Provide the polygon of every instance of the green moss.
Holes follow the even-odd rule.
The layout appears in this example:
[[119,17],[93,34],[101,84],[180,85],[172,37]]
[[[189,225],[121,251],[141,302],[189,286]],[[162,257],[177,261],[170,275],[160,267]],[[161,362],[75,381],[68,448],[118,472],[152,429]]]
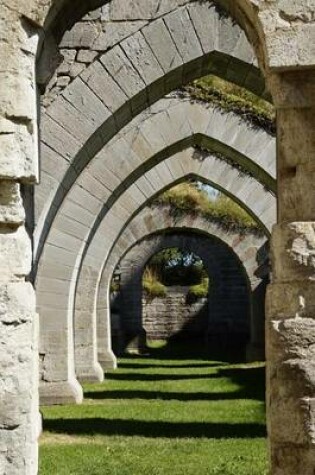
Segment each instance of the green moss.
[[188,85],[183,87],[181,91],[192,99],[213,104],[224,110],[236,113],[240,115],[252,125],[263,128],[269,133],[274,135],[276,131],[275,118],[275,110],[272,104],[241,87],[217,77],[213,75],[210,75],[194,81]]
[[179,218],[186,214],[189,215],[199,215],[209,221],[214,222],[228,231],[234,231],[242,233],[248,233],[250,232],[261,235],[262,231],[257,222],[242,208],[236,203],[221,193],[216,199],[210,199],[206,192],[202,189],[198,189],[196,185],[190,182],[186,182],[175,186],[157,197],[152,204],[154,206],[169,206],[172,217]]
[[209,279],[210,278],[207,277],[203,278],[200,284],[194,285],[190,287],[189,291],[189,295],[194,298],[197,299],[205,298],[208,296],[209,286]]

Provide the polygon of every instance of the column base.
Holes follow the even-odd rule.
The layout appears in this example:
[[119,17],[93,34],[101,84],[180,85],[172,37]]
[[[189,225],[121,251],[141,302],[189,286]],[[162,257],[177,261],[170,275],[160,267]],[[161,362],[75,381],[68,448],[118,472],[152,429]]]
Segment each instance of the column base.
[[83,400],[83,392],[82,388],[77,379],[73,378],[73,379],[67,381],[47,382],[40,382],[39,391],[40,405],[56,405],[77,404],[81,404]]
[[263,362],[266,360],[265,353],[265,348],[263,345],[255,343],[249,343],[246,348],[246,361],[249,362],[254,362],[258,361],[259,362]]
[[104,371],[109,370],[117,369],[117,359],[115,355],[112,350],[108,350],[106,351],[100,352],[98,355],[99,364],[100,364]]
[[104,373],[103,369],[100,364],[97,362],[91,367],[81,368],[76,368],[77,377],[79,382],[84,383],[99,383],[104,381]]

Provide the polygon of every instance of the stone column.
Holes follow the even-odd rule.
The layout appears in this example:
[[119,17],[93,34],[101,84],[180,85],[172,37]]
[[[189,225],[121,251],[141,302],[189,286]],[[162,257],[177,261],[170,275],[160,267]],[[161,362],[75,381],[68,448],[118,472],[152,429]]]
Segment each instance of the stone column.
[[94,270],[86,266],[81,272],[78,286],[76,292],[74,329],[75,355],[75,370],[77,378],[81,382],[99,382],[103,381],[104,377],[103,369],[98,361],[97,340],[97,330],[96,307],[94,300],[89,294],[92,293],[94,295],[98,282],[98,277]]
[[267,407],[268,425],[271,459],[271,474],[276,475],[313,475],[315,471],[315,160],[315,70],[300,70],[275,74],[271,77],[270,86],[276,103],[278,120],[278,223],[273,230],[272,247],[273,280],[268,290],[267,303],[266,347],[267,357]]
[[259,267],[255,273],[256,275],[255,279],[252,279],[251,286],[251,304],[250,341],[247,346],[246,351],[246,359],[248,362],[261,361],[265,361],[265,305],[266,291],[269,281],[269,265]]
[[8,475],[35,475],[37,471],[37,439],[39,431],[38,394],[38,321],[35,308],[35,295],[32,285],[25,281],[31,270],[32,256],[31,240],[25,226],[26,211],[23,205],[22,192],[25,183],[32,184],[37,180],[37,125],[36,92],[34,76],[34,66],[38,37],[37,30],[13,9],[7,8],[2,2],[0,12],[1,35],[0,42],[0,63],[2,67],[0,73],[0,247],[0,371],[1,378],[0,391],[0,473]]
[[143,327],[142,316],[142,277],[144,268],[140,266],[137,268],[134,266],[126,259],[121,266],[121,279],[120,286],[121,290],[120,299],[121,303],[120,308],[120,313],[122,329],[124,337],[124,349],[131,353],[144,353],[147,351],[146,340],[146,333]]
[[110,309],[110,303],[109,292],[111,273],[105,270],[103,273],[99,287],[97,305],[97,336],[98,358],[100,364],[105,371],[115,369],[117,368],[117,359],[112,350],[112,343]]

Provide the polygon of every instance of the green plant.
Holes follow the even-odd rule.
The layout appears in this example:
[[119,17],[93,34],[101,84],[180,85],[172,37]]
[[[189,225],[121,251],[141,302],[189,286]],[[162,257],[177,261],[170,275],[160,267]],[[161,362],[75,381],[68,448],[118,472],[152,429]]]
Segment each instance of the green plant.
[[214,222],[228,231],[234,231],[242,233],[247,233],[251,232],[257,234],[261,234],[262,230],[257,222],[242,208],[228,197],[220,193],[214,198],[210,198],[198,183],[190,182],[186,182],[177,185],[158,196],[152,203],[152,206],[169,206],[171,215],[176,218],[180,218],[184,215],[199,215],[209,221]]
[[205,298],[208,296],[209,288],[209,278],[207,277],[203,277],[202,281],[198,284],[196,285],[190,286],[188,295],[190,298],[197,299]]
[[275,118],[275,108],[271,103],[257,96],[246,89],[213,75],[209,75],[196,80],[182,88],[181,92],[196,101],[200,101],[213,104],[224,110],[236,113],[253,126],[264,128],[268,132],[274,135],[276,131]]
[[147,266],[144,272],[143,279],[143,289],[147,295],[151,298],[160,297],[164,297],[166,294],[166,287],[160,282],[156,273],[153,269],[148,266]]

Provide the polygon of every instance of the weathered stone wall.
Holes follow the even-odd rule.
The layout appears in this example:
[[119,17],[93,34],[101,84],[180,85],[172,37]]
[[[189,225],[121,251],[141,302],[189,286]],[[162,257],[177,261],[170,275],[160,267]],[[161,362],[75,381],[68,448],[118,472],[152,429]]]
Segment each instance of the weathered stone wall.
[[145,237],[155,232],[198,232],[207,236],[212,236],[225,243],[237,255],[247,274],[252,293],[251,340],[249,344],[248,358],[255,361],[264,359],[264,299],[265,285],[262,292],[257,292],[258,288],[262,289],[262,279],[269,275],[268,258],[268,249],[265,235],[246,234],[242,235],[236,232],[227,232],[220,226],[197,215],[190,215],[174,216],[168,206],[156,207],[147,206],[136,214],[117,240],[111,251],[103,271],[98,290],[97,301],[97,334],[98,360],[104,369],[111,369],[116,366],[116,360],[112,351],[112,341],[118,355],[123,350],[122,341],[123,330],[119,316],[119,297],[113,294],[109,301],[109,289],[113,273],[119,262],[132,248]]
[[150,258],[162,249],[177,247],[186,251],[192,252],[202,259],[206,272],[213,283],[209,297],[209,320],[206,333],[209,339],[225,334],[235,334],[248,336],[250,332],[250,301],[251,295],[249,282],[242,266],[233,251],[220,241],[210,236],[205,236],[190,232],[160,234],[148,236],[130,249],[120,263],[120,311],[121,325],[124,335],[125,345],[130,350],[141,350],[145,345],[145,336],[142,311],[142,278],[145,267]]
[[38,37],[38,31],[30,22],[2,2],[0,9],[0,191],[0,391],[0,473],[7,475],[28,475],[37,473],[37,439],[39,431],[38,392],[38,321],[35,308],[35,295],[32,285],[26,281],[31,271],[32,259],[32,250],[31,239],[25,228],[26,213],[23,201],[23,187],[35,183],[38,177],[37,132],[37,119],[34,66]]
[[205,337],[207,333],[208,321],[208,298],[192,299],[189,295],[189,287],[172,286],[167,288],[167,294],[163,297],[156,297],[152,298],[144,294],[142,298],[142,312],[143,326],[148,339],[155,340],[165,340],[173,337],[188,338],[192,341],[196,338]]
[[[313,430],[314,404],[311,331],[314,314],[313,238],[314,216],[314,167],[310,160],[314,153],[314,35],[314,1],[296,0],[223,0],[218,2],[228,7],[233,17],[242,24],[256,50],[260,64],[264,69],[278,112],[278,156],[279,226],[274,248],[274,261],[277,268],[269,299],[268,394],[269,431],[271,447],[273,475],[313,475],[315,463]],[[20,203],[19,187],[24,181],[32,184],[37,164],[37,150],[36,103],[34,81],[37,29],[46,22],[46,37],[55,16],[57,24],[62,17],[77,18],[77,10],[91,8],[95,3],[72,0],[2,0],[0,13],[1,25],[0,50],[1,66],[0,80],[1,154],[1,196],[4,189],[3,213],[1,220],[1,280],[2,309],[1,318],[1,367],[4,383],[1,387],[1,472],[8,474],[36,474],[35,428],[37,424],[36,379],[34,375],[36,342],[32,288],[25,281],[30,265],[29,253],[22,251],[31,247],[22,222],[10,217],[10,203]],[[128,17],[151,8],[154,13],[155,2],[135,0],[121,4],[119,0],[112,0],[111,5]],[[59,157],[52,152],[55,169],[61,169]],[[67,135],[62,144],[74,146]],[[20,259],[23,252],[28,264],[24,267]],[[165,0],[159,4],[168,6],[174,2]],[[24,345],[21,353],[20,340]],[[15,403],[11,412],[13,399]]]

